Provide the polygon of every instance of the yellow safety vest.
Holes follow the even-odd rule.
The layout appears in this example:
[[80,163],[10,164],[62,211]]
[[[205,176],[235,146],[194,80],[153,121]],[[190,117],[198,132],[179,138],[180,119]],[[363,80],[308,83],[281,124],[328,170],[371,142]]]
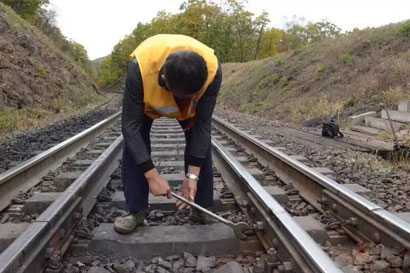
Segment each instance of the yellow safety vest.
[[[141,73],[143,85],[143,93],[145,108],[144,113],[152,119],[156,119],[164,116],[181,120],[185,120],[194,116],[196,111],[196,106],[199,100],[215,77],[218,65],[217,57],[214,54],[214,50],[208,47],[202,43],[190,37],[182,35],[159,34],[151,37],[142,42],[132,53],[129,57],[137,59]],[[173,53],[182,50],[190,50],[197,53],[203,57],[207,65],[208,73],[208,77],[202,89],[181,111],[175,101],[173,94],[158,84],[159,71],[164,64],[168,56]]]

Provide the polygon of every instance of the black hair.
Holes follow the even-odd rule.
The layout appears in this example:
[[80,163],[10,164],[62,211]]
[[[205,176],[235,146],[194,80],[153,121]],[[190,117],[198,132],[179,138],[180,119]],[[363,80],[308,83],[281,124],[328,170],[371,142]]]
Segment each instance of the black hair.
[[176,90],[183,93],[187,95],[192,95],[200,90],[203,86],[207,80],[208,74],[206,63],[203,57],[197,53],[193,51],[178,51],[169,55],[166,60],[164,67],[164,75],[167,83],[171,91]]

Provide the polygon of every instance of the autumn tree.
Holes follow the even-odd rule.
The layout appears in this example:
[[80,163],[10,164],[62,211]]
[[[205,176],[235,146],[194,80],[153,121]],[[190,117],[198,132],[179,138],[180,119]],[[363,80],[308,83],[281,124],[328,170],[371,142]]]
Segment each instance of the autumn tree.
[[265,11],[263,11],[263,13],[261,15],[256,18],[255,22],[256,28],[260,28],[258,36],[258,38],[255,52],[254,59],[256,60],[258,56],[259,50],[263,32],[264,32],[264,29],[270,21],[268,17],[269,14]]
[[341,29],[331,22],[324,21],[322,22],[318,22],[313,24],[309,24],[307,27],[308,37],[310,43],[315,42],[328,38],[334,38],[338,37],[341,33]]
[[273,28],[269,28],[264,31],[261,39],[257,57],[259,59],[261,59],[273,56],[280,52],[279,48],[285,33],[284,31],[279,29]]
[[161,11],[148,23],[138,23],[132,33],[116,44],[113,49],[110,56],[101,64],[100,79],[99,84],[103,85],[113,83],[125,74],[125,69],[129,60],[130,53],[143,41],[151,36],[162,33],[188,35],[204,43],[214,49],[219,61],[223,63],[228,62],[241,62],[273,56],[279,52],[291,50],[322,39],[336,37],[341,30],[329,22],[309,23],[304,18],[294,17],[286,23],[284,30],[268,27],[269,21],[268,13],[264,12],[257,16],[245,9],[246,0],[220,0],[215,2],[206,0],[183,0],[178,13],[173,14]]
[[331,38],[335,38],[341,35],[341,29],[334,24],[330,22],[326,21],[316,22],[317,23],[307,22],[304,18],[294,16],[292,21],[287,21],[285,24],[286,32],[283,38],[283,43],[287,48],[287,50],[299,48],[303,46],[311,43],[320,41],[324,39]]
[[49,0],[0,0],[3,2],[7,5],[11,7],[18,14],[25,19],[31,18],[35,16],[39,10],[49,4]]
[[86,50],[83,45],[80,44],[76,42],[72,42],[73,44],[73,51],[72,55],[74,60],[84,67],[87,67],[88,63],[88,55]]
[[254,49],[255,34],[253,21],[252,20],[253,13],[245,10],[244,5],[245,1],[239,2],[235,0],[227,0],[228,7],[227,12],[228,13],[227,22],[231,28],[232,34],[234,37],[232,46],[233,54],[234,61],[243,62],[247,61],[251,59],[252,49]]

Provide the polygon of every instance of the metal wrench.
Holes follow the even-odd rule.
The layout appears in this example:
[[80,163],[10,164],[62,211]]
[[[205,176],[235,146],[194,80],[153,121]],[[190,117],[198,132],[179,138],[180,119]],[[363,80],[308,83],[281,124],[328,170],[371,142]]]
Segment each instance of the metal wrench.
[[178,195],[173,192],[171,192],[172,196],[177,199],[193,207],[194,208],[199,210],[211,217],[223,223],[232,228],[236,236],[240,239],[245,239],[246,235],[243,233],[245,230],[249,230],[253,229],[247,223],[243,222],[234,223],[228,220],[223,218],[216,214],[200,206],[195,203],[188,200],[183,197]]

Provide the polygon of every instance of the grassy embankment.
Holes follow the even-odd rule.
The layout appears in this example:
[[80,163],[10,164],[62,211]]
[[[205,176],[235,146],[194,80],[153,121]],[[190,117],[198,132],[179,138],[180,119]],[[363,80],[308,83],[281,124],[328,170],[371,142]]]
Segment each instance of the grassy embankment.
[[278,55],[272,58],[246,63],[231,63],[223,65],[224,79],[218,103],[235,110],[267,118],[308,125],[320,125],[320,118],[332,116],[338,111],[342,120],[350,115],[372,110],[379,110],[379,102],[385,102],[391,107],[397,107],[397,101],[410,98],[410,22],[405,23],[393,24],[378,28],[366,29],[332,40],[327,40],[309,45],[296,51]]
[[[56,121],[86,112],[111,99],[111,96],[104,95],[98,92],[94,83],[76,62],[59,50],[47,36],[17,15],[12,9],[0,3],[1,29],[2,34],[0,38],[0,56],[3,60],[1,61],[0,90],[5,95],[0,101],[0,139],[19,131],[47,125]],[[22,44],[21,39],[26,39],[27,43]]]

